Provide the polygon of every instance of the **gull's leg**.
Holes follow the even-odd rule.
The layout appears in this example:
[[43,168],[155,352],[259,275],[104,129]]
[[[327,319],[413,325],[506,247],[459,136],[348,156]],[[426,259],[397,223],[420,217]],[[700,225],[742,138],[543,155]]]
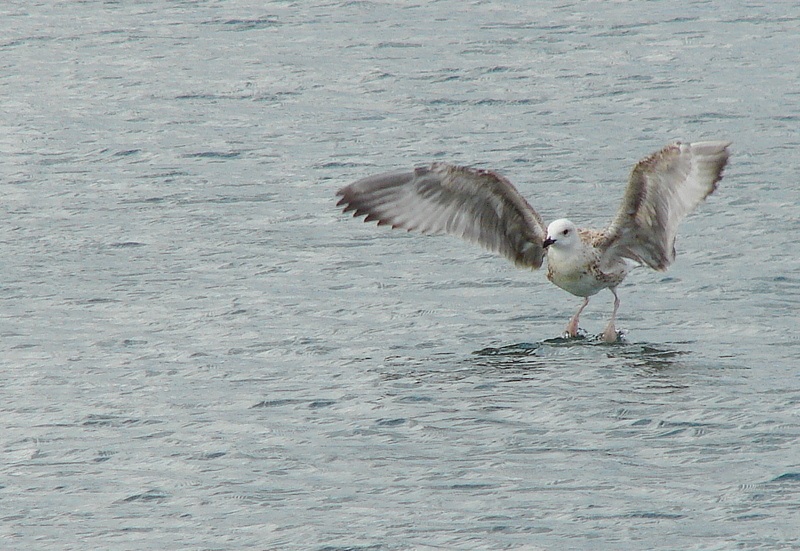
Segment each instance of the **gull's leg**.
[[578,336],[578,331],[579,317],[583,310],[587,305],[589,301],[589,297],[585,297],[582,304],[578,310],[570,320],[567,326],[566,331],[567,336],[573,338]]
[[618,335],[615,326],[616,315],[620,304],[620,301],[615,288],[611,287],[609,289],[614,296],[614,305],[610,320],[603,333],[603,339],[605,342],[612,343],[618,341]]

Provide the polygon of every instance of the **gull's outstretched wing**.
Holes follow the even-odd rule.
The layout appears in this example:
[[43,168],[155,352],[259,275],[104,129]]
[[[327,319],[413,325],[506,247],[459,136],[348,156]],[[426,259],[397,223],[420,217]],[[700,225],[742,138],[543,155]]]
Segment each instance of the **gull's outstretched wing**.
[[600,247],[605,249],[604,260],[611,265],[622,256],[643,263],[656,270],[663,271],[674,261],[675,255],[674,243],[679,223],[709,195],[715,191],[729,156],[728,147],[731,142],[717,141],[692,143],[677,143],[669,145],[639,162],[632,171],[627,189],[620,208],[613,222],[606,231]]
[[508,180],[491,171],[455,166],[442,162],[409,171],[398,171],[367,177],[341,189],[336,194],[342,197],[336,205],[344,207],[344,212],[354,211],[354,217],[366,215],[365,221],[377,220],[379,224],[429,234],[450,234],[478,244],[491,251],[500,253],[519,265],[538,269],[542,263],[544,252],[542,244],[546,237],[546,228],[541,218]]

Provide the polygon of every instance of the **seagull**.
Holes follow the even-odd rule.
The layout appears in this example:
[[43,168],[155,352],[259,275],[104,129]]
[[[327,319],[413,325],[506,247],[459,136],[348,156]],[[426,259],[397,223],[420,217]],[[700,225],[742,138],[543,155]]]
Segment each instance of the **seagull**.
[[728,160],[730,141],[705,141],[696,143],[675,142],[639,161],[633,168],[621,205],[609,226],[602,230],[580,228],[564,217],[546,224],[538,213],[506,178],[493,171],[438,162],[411,170],[401,170],[366,177],[338,190],[338,206],[358,217],[366,215],[364,221],[427,234],[450,234],[480,245],[509,259],[521,268],[539,269],[547,257],[547,278],[551,283],[584,300],[566,327],[565,337],[579,337],[579,318],[592,296],[607,288],[614,297],[612,314],[601,338],[607,342],[616,342],[620,337],[615,325],[620,302],[616,289],[634,266],[643,265],[664,272],[675,259],[674,245],[679,223],[716,189]]

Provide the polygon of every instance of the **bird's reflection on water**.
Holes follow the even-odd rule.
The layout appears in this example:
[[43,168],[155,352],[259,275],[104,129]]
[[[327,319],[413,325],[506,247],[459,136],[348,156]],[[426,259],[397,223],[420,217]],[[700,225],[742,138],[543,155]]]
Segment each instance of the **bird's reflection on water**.
[[686,351],[660,344],[642,343],[631,343],[623,339],[615,343],[607,343],[599,336],[584,336],[575,338],[565,337],[548,338],[538,342],[523,342],[495,347],[488,347],[477,350],[472,353],[477,362],[487,365],[510,367],[514,366],[527,367],[552,366],[571,351],[580,354],[586,361],[593,357],[606,361],[610,359],[622,360],[625,364],[633,367],[660,370],[673,366]]

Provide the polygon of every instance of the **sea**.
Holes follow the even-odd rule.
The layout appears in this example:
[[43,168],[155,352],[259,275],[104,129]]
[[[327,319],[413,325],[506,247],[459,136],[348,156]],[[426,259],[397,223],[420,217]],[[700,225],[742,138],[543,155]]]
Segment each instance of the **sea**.
[[[800,4],[794,1],[694,1],[222,0],[40,1],[6,0],[0,7],[0,546],[9,550],[314,550],[800,550]],[[614,298],[606,290],[593,297],[581,320],[585,338],[563,339],[564,326],[582,301],[549,284],[543,271],[520,270],[503,258],[449,236],[424,236],[364,223],[336,207],[336,190],[367,175],[443,161],[495,170],[513,182],[546,221],[567,216],[581,226],[604,228],[616,213],[635,162],[674,141],[730,140],[731,159],[717,191],[679,226],[676,262],[664,273],[638,267],[619,288],[621,343],[599,342]]]

